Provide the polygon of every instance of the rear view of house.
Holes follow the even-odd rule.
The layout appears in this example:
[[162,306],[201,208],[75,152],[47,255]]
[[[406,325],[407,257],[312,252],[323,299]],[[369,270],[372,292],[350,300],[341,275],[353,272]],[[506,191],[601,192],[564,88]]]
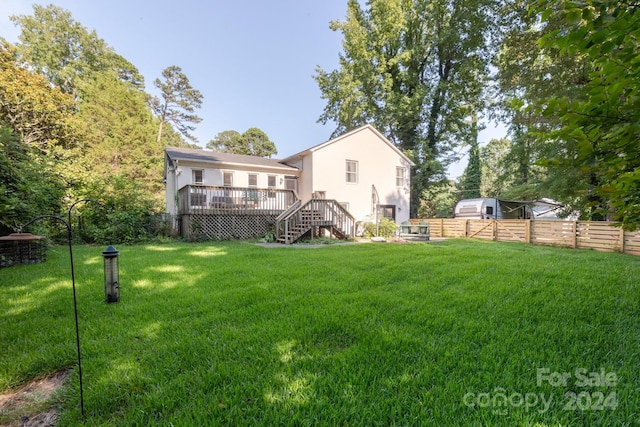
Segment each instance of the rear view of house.
[[399,223],[409,219],[410,169],[414,164],[398,149],[371,125],[367,125],[283,159],[282,162],[300,170],[299,193],[303,201],[314,197],[334,199],[344,206],[358,221],[372,220],[377,214]]
[[165,152],[166,211],[176,218],[174,228],[187,238],[197,234],[205,238],[219,239],[260,237],[276,225],[279,234],[286,229],[288,234],[283,240],[290,243],[309,231],[323,228],[340,237],[351,237],[355,231],[355,223],[359,221],[374,221],[383,216],[399,223],[409,218],[409,179],[412,162],[372,126],[367,125],[305,150],[281,160],[192,149],[167,147]]

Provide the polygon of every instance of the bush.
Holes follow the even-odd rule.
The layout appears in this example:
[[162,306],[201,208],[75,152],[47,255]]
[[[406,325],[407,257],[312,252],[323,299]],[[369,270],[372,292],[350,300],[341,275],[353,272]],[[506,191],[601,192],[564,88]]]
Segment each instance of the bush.
[[79,223],[77,237],[86,243],[133,243],[146,241],[170,234],[170,220],[162,215],[154,213],[156,207],[153,197],[145,193],[139,185],[121,176],[117,176],[105,181],[94,181],[87,186],[85,197],[99,202],[105,207],[101,207],[94,203],[79,205],[76,211]]
[[375,237],[378,236],[386,238],[392,237],[395,233],[397,229],[397,226],[395,222],[386,218],[381,218],[377,227],[375,223],[371,223],[369,222],[364,224],[364,236],[367,238]]

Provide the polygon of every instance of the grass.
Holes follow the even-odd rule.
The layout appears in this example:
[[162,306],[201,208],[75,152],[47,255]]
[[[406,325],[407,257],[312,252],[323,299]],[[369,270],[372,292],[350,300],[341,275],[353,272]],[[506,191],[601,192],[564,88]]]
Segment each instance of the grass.
[[[640,285],[640,258],[623,255],[478,241],[452,240],[438,243],[331,245],[317,249],[268,248],[242,243],[188,243],[120,247],[121,302],[104,304],[101,247],[74,247],[82,342],[86,425],[448,425],[535,426],[638,425],[640,418]],[[62,246],[51,251],[45,264],[0,269],[0,390],[17,387],[29,379],[68,367],[75,370],[56,402],[62,408],[61,425],[81,424],[68,253]],[[604,373],[612,382],[595,381]]]

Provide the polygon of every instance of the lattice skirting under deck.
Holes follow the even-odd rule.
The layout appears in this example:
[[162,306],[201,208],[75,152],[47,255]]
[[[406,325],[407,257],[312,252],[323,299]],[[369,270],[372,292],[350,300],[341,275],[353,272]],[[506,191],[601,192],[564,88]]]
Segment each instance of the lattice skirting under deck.
[[229,240],[234,239],[245,240],[263,237],[275,224],[276,215],[218,215],[186,214],[181,216],[181,234],[183,238],[198,240]]

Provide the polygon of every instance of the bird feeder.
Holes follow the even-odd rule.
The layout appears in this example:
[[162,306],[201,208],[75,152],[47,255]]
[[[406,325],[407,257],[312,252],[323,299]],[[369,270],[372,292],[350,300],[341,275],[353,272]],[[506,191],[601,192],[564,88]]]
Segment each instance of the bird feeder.
[[104,260],[104,272],[105,302],[110,303],[119,302],[120,297],[119,286],[119,281],[118,258],[119,252],[110,244],[102,253]]

